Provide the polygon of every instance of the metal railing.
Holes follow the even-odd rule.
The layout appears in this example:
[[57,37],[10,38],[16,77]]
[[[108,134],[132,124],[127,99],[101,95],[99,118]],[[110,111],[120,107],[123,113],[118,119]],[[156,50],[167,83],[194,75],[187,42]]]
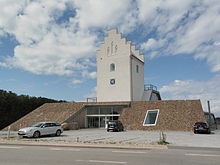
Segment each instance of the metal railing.
[[157,87],[151,84],[146,84],[144,85],[144,89],[145,91],[149,90],[153,90],[157,91]]
[[97,97],[90,97],[85,99],[87,100],[85,101],[90,102],[97,102]]

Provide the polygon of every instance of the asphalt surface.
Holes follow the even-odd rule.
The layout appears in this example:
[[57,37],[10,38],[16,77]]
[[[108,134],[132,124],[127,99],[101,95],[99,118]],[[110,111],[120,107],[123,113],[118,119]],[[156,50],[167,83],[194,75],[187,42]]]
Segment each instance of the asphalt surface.
[[[66,131],[59,137],[53,137],[49,136],[40,138],[36,140],[31,138],[20,138],[17,136],[17,132],[11,132],[10,139],[9,137],[10,142],[18,143],[23,142],[32,142],[30,141],[38,142],[51,143],[60,144],[64,143],[85,144],[96,144],[101,145],[105,144],[120,145],[140,145],[138,146],[145,145],[155,145],[160,139],[160,132],[156,131],[130,131],[132,130],[121,132],[108,132],[104,129],[82,129],[78,130]],[[170,143],[169,146],[184,147],[191,147],[214,148],[220,148],[220,130],[216,130],[210,134],[195,134],[192,132],[179,132],[169,131],[164,133],[166,137],[166,141]],[[0,132],[0,142],[6,140],[7,140],[7,132]]]
[[0,165],[64,165],[94,165],[115,165],[119,164],[138,165],[144,165],[148,164],[153,165],[215,165],[220,164],[220,151],[212,150],[199,150],[177,149],[160,150],[156,149],[140,150],[114,149],[104,149],[86,148],[64,147],[50,147],[34,146],[12,145],[0,145]]

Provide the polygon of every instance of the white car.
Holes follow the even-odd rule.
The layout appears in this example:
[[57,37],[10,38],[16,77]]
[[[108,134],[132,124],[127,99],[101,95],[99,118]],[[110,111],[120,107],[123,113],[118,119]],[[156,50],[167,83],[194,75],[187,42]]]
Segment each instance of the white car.
[[60,136],[63,131],[63,128],[61,128],[61,124],[60,123],[52,122],[39,122],[41,123],[37,123],[29,127],[23,128],[18,131],[18,135],[20,136],[27,137],[32,137],[37,138],[44,135],[51,135]]

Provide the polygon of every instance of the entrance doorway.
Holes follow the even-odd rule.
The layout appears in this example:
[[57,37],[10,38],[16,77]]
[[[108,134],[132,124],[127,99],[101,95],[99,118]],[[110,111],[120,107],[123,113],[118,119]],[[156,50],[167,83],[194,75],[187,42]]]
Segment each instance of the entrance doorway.
[[87,117],[88,123],[88,128],[98,128],[99,126],[99,117]]
[[113,120],[118,120],[118,119],[120,115],[114,116],[116,115],[112,116],[113,115],[109,116],[110,115],[102,116],[104,115],[96,116],[88,116],[87,114],[87,118],[88,128],[105,128],[107,124],[108,121]]
[[105,105],[97,106],[98,105],[94,106],[88,106],[86,109],[86,121],[85,121],[88,128],[105,128],[107,124],[108,121],[113,120],[118,120],[119,117],[122,110],[124,106],[108,105],[109,106]]

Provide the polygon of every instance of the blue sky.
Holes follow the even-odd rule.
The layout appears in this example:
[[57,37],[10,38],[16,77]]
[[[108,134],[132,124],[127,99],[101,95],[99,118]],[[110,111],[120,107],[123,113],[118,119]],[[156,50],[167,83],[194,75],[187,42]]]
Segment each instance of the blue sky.
[[96,63],[95,54],[107,31],[112,28],[117,28],[122,35],[138,47],[145,56],[145,84],[151,83],[157,86],[163,99],[201,99],[205,112],[207,109],[206,101],[210,99],[212,111],[218,116],[220,116],[220,35],[219,27],[220,23],[220,4],[219,0],[172,0],[94,0],[18,0],[1,0],[0,3],[1,8],[0,13],[0,89],[14,92],[18,94],[26,94],[32,96],[41,96],[60,100],[75,101],[85,101],[87,97],[92,97],[96,96]]

